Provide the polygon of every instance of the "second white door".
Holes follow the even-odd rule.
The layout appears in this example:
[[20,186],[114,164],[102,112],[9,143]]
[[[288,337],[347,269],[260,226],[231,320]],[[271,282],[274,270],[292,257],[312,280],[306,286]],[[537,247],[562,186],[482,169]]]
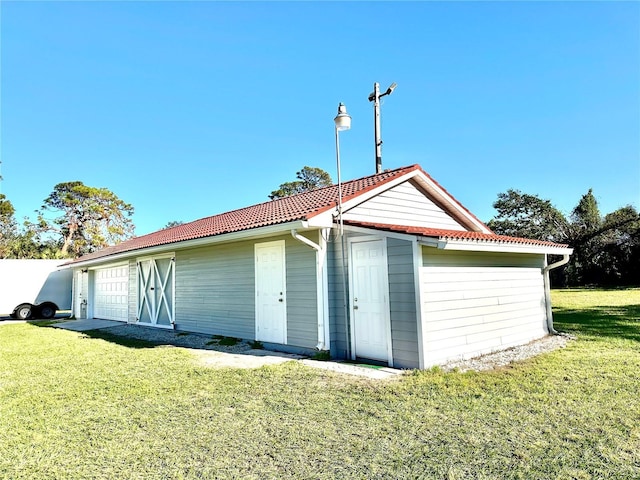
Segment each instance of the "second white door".
[[388,323],[389,313],[387,268],[385,250],[385,242],[380,240],[352,242],[351,247],[351,264],[352,286],[351,302],[353,346],[354,356],[387,362],[389,361],[389,328]]

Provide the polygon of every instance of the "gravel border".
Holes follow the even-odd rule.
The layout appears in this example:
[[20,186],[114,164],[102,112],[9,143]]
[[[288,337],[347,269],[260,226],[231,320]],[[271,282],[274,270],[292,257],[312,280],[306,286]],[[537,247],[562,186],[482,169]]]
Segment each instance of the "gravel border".
[[218,337],[192,332],[158,328],[144,326],[131,324],[126,324],[105,328],[100,330],[116,336],[125,337],[164,345],[164,344],[192,349],[207,350],[211,350],[229,353],[242,353],[253,349],[249,344],[238,339],[238,343],[234,345],[220,345],[219,342],[223,337]]
[[[198,333],[168,330],[137,325],[126,324],[102,329],[102,330],[117,336],[147,341],[161,345],[177,346],[194,350],[204,365],[215,367],[256,368],[263,365],[293,360],[301,360],[307,365],[330,370],[373,378],[384,378],[397,377],[406,371],[394,369],[379,370],[360,367],[343,362],[310,360],[307,356],[264,350],[252,349],[251,345],[240,340],[234,345],[219,345],[220,338]],[[527,344],[472,358],[447,362],[439,367],[446,372],[486,371],[495,369],[564,347],[576,337],[566,334],[544,336]]]
[[547,353],[560,348],[565,348],[569,341],[575,340],[575,337],[567,334],[560,334],[556,335],[549,335],[524,345],[514,347],[504,350],[472,358],[448,362],[440,367],[446,372],[456,370],[462,372],[471,371],[483,371],[495,369],[536,356],[543,353]]

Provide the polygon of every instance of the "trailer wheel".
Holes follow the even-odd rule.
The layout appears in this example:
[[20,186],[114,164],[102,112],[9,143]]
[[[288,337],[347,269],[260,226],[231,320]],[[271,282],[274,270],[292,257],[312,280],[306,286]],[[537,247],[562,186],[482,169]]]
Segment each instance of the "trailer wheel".
[[45,302],[37,307],[36,311],[36,315],[40,318],[45,319],[50,319],[54,317],[56,313],[57,309],[56,305],[50,302]]
[[32,317],[33,310],[33,306],[32,305],[28,303],[23,303],[25,304],[20,304],[14,311],[17,319],[22,320],[26,320]]

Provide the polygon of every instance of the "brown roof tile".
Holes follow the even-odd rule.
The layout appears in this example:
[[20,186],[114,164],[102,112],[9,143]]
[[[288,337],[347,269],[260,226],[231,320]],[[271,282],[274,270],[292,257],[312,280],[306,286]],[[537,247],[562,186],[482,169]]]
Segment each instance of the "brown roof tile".
[[[87,261],[146,248],[247,230],[299,220],[307,220],[336,206],[338,194],[338,185],[333,185],[307,192],[251,206],[204,218],[131,239],[118,244],[80,257],[75,262]],[[343,202],[412,171],[422,169],[417,165],[413,165],[342,183]]]
[[358,226],[396,232],[437,238],[445,240],[473,240],[481,242],[495,242],[505,244],[517,244],[566,248],[569,245],[554,243],[554,242],[531,239],[470,231],[463,231],[396,225],[383,224],[366,222],[358,222],[350,221],[344,223],[354,226]]

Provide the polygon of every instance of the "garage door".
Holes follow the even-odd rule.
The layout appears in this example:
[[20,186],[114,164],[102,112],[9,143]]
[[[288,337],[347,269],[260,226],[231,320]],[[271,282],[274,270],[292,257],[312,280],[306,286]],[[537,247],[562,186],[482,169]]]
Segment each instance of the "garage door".
[[124,321],[128,321],[128,302],[129,270],[128,265],[121,265],[112,267],[97,269],[94,274],[94,318]]

